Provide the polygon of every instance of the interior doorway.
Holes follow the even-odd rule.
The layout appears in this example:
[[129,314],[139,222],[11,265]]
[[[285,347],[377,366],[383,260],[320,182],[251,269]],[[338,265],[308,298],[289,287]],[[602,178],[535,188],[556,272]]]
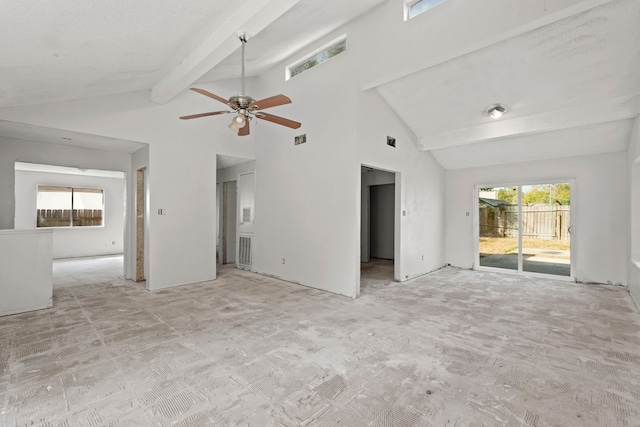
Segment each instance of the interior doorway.
[[530,274],[552,275],[572,279],[572,255],[571,250],[575,212],[571,208],[571,191],[574,186],[571,180],[520,185],[477,187],[477,265],[481,268],[495,269]]
[[145,216],[145,168],[141,168],[137,170],[136,179],[136,260],[135,281],[140,282],[145,280],[145,270],[144,266],[145,252],[145,244],[144,246],[145,236],[144,232]]
[[92,169],[22,162],[14,162],[14,225],[15,229],[54,228],[52,254],[54,262],[53,279],[55,286],[70,286],[123,280],[126,275],[124,258],[130,257],[130,277],[134,279],[134,246],[128,220],[136,211],[134,207],[127,199],[127,184],[129,177],[124,171]]
[[127,283],[124,274],[124,254],[117,255],[109,255],[90,257],[53,259],[52,266],[53,290],[74,286],[99,285],[114,285],[121,286]]
[[361,203],[360,288],[358,292],[371,286],[383,285],[394,281],[396,268],[395,262],[397,251],[397,217],[398,207],[396,185],[396,173],[365,166],[361,166]]

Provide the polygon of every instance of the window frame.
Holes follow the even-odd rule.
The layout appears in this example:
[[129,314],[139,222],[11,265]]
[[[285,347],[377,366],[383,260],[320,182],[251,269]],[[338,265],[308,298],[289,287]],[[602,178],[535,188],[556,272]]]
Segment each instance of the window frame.
[[[312,52],[293,62],[285,67],[285,82],[315,67],[324,63],[347,50],[347,34],[345,33],[320,47]],[[292,70],[302,65],[325,52],[327,52],[331,49],[340,45],[342,43],[344,43],[344,49],[333,55],[295,74],[292,74]]]
[[439,2],[438,3],[431,5],[420,11],[412,15],[411,12],[411,8],[420,3],[425,2],[430,0],[409,0],[404,3],[404,13],[405,21],[412,19],[431,9],[440,5],[447,0],[435,0]]
[[[58,188],[62,190],[70,190],[71,196],[71,205],[69,211],[69,224],[67,225],[44,226],[39,224],[39,216],[38,211],[42,210],[39,207],[36,200],[36,228],[49,229],[59,228],[60,229],[67,229],[74,228],[78,229],[97,228],[105,227],[105,218],[106,198],[105,189],[86,186],[58,185],[42,184],[36,185],[36,198],[42,192],[46,192],[39,189],[42,187],[46,187],[51,189]],[[74,192],[84,192],[80,190],[95,190],[90,192],[100,193],[102,197],[101,212],[101,223],[98,225],[74,225],[74,210],[79,210],[74,207]]]

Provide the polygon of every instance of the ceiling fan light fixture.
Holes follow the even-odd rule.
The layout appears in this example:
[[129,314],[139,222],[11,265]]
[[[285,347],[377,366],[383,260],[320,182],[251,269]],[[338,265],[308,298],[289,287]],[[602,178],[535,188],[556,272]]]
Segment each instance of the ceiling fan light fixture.
[[233,117],[231,124],[229,126],[230,130],[231,129],[235,132],[242,128],[246,126],[246,120],[245,116],[241,113],[240,113]]
[[497,119],[501,117],[507,112],[507,109],[506,105],[497,103],[499,104],[493,104],[489,106],[484,109],[483,114],[488,116],[494,119]]
[[281,117],[261,112],[261,110],[291,103],[291,99],[282,94],[263,99],[257,101],[245,93],[245,45],[249,35],[241,29],[237,34],[242,46],[241,92],[239,95],[232,96],[227,100],[204,89],[196,88],[190,88],[191,90],[213,99],[226,105],[232,111],[216,111],[189,115],[178,117],[183,120],[186,120],[223,114],[228,113],[235,113],[228,127],[238,134],[238,136],[247,136],[250,132],[250,121],[255,118],[271,122],[294,129],[299,128],[302,124],[298,122]]

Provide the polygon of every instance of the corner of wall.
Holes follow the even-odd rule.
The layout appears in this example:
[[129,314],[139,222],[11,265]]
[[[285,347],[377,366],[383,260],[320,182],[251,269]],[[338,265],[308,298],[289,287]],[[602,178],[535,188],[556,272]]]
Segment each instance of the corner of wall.
[[628,214],[627,223],[629,240],[627,244],[628,248],[628,286],[630,294],[639,310],[640,310],[640,208],[640,116],[635,119],[634,127],[627,152],[627,180],[628,204],[627,208]]

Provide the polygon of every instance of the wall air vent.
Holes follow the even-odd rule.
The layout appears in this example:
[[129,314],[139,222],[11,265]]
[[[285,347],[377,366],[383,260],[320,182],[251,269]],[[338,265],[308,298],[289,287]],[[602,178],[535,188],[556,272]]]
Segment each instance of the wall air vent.
[[387,145],[388,145],[395,148],[396,146],[396,141],[395,137],[387,136]]
[[252,237],[248,236],[239,236],[238,252],[238,256],[237,267],[242,269],[251,270],[252,266]]

